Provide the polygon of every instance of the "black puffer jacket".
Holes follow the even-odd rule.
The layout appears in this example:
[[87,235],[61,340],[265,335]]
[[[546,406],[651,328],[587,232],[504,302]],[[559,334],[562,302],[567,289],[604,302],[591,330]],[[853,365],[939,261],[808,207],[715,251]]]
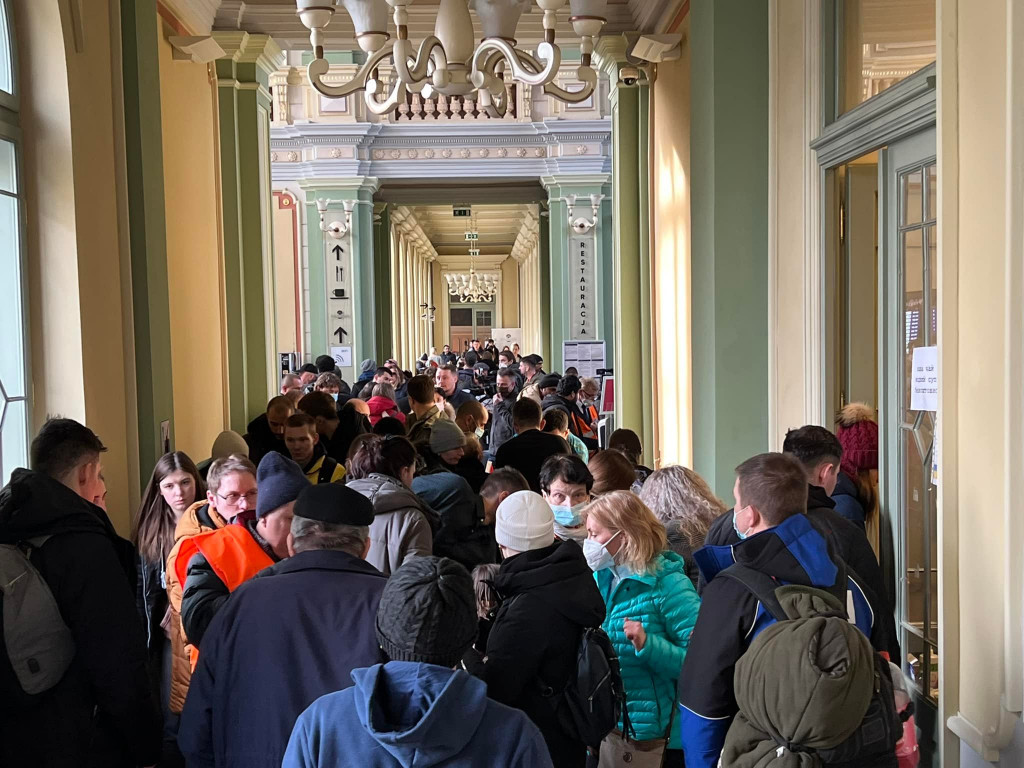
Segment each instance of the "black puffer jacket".
[[[214,570],[204,555],[200,552],[192,556],[187,567],[187,577],[184,587],[181,608],[181,617],[186,636],[191,644],[201,648],[202,639],[212,619],[230,596],[230,591]],[[268,542],[257,532],[255,520],[247,524],[247,529],[264,552],[275,562],[279,561]]]
[[519,554],[501,563],[494,585],[502,600],[487,641],[487,658],[482,675],[488,685],[488,696],[499,702],[523,710],[542,732],[555,766],[566,768],[585,765],[586,748],[563,731],[559,725],[556,710],[560,694],[574,673],[582,628],[599,627],[605,618],[605,605],[581,548],[573,541],[560,541],[548,547]]
[[[159,709],[147,677],[145,640],[133,600],[135,552],[128,542],[117,536],[105,513],[50,477],[18,468],[0,495],[0,543],[18,543],[34,537],[51,536],[42,546],[31,551],[30,559],[47,583],[74,638],[76,653],[70,667],[56,687],[30,698],[22,692],[6,654],[0,643],[0,764],[6,768],[45,766],[52,768],[90,765],[121,766],[152,765],[159,759],[161,742]],[[0,636],[3,631],[0,611]]]

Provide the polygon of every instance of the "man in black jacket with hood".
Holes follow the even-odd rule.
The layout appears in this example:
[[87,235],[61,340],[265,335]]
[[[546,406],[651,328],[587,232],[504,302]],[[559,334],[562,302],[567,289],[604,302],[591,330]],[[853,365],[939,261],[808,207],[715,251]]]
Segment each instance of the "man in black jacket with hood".
[[580,546],[572,541],[555,541],[553,511],[540,495],[531,491],[518,491],[502,501],[496,512],[495,537],[505,557],[493,584],[502,601],[489,634],[482,677],[487,682],[489,698],[524,711],[542,732],[554,765],[563,768],[582,768],[586,763],[587,747],[560,726],[556,712],[560,693],[574,674],[582,629],[600,626],[605,617],[605,605]]
[[147,676],[145,639],[134,601],[134,550],[128,542],[117,536],[104,510],[98,506],[106,492],[99,455],[107,449],[90,429],[70,419],[49,419],[31,444],[31,470],[17,469],[0,495],[0,543],[23,545],[30,539],[46,538],[30,550],[29,559],[45,581],[74,640],[75,654],[68,670],[54,687],[32,696],[23,692],[4,648],[0,643],[0,763],[4,768],[106,766],[113,768],[155,764],[160,757],[161,736],[159,710]]

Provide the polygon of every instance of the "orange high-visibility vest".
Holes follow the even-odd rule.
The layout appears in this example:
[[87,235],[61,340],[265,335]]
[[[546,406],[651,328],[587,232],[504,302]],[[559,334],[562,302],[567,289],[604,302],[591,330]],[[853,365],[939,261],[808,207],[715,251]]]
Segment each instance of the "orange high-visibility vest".
[[[222,528],[197,535],[182,542],[175,565],[179,582],[184,587],[186,582],[188,563],[195,554],[201,553],[219,578],[231,592],[266,567],[273,565],[274,561],[262,548],[244,526],[232,524]],[[188,645],[193,673],[198,662],[198,648],[193,645]]]

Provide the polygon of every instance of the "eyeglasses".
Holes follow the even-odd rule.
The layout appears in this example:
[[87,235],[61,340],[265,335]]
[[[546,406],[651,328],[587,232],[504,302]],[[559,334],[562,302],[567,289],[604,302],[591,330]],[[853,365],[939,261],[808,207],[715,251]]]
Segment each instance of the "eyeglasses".
[[256,503],[258,491],[257,490],[253,490],[245,494],[231,493],[222,496],[219,492],[214,493],[220,498],[225,501],[228,505],[233,507],[238,505],[241,499],[244,498],[248,506],[252,507]]

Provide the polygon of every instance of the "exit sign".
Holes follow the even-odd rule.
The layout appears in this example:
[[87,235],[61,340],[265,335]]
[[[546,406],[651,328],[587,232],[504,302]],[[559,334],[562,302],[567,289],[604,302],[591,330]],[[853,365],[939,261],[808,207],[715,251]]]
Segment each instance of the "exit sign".
[[475,232],[466,232],[465,237],[466,241],[477,241],[479,238],[479,234]]

